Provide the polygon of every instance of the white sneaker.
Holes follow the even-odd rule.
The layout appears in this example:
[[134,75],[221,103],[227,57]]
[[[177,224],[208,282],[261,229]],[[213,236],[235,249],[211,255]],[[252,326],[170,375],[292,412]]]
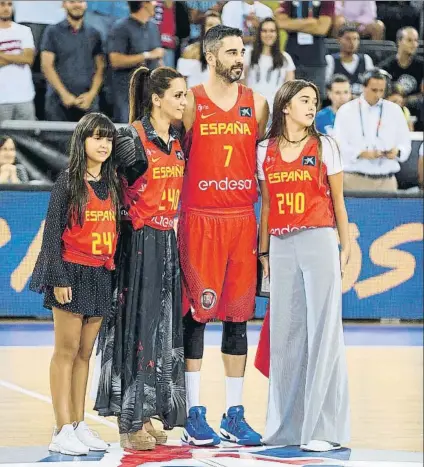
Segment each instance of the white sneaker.
[[63,454],[75,456],[84,455],[88,454],[89,448],[78,439],[75,433],[74,426],[71,424],[65,424],[62,428],[58,433],[56,428],[53,433],[52,440],[48,448],[49,451],[56,452]]
[[81,442],[87,447],[88,447],[90,451],[105,451],[110,446],[100,438],[97,432],[91,430],[85,422],[81,420],[78,424],[75,429],[75,433],[77,438]]
[[315,440],[311,440],[308,444],[300,446],[303,451],[316,452],[327,452],[329,451],[341,449],[341,444],[325,441]]

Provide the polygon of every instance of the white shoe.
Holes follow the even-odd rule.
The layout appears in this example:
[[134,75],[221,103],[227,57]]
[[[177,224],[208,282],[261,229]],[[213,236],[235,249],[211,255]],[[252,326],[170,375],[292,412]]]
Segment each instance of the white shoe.
[[105,451],[110,446],[105,442],[103,441],[95,431],[92,431],[84,421],[78,423],[75,429],[75,433],[78,440],[86,446],[91,451]]
[[59,432],[55,429],[53,433],[52,440],[48,448],[49,451],[56,452],[63,454],[75,456],[85,455],[89,453],[89,448],[78,439],[75,433],[74,426],[71,424],[65,424]]
[[341,444],[325,441],[315,440],[311,440],[308,444],[300,446],[303,451],[316,452],[327,452],[329,451],[341,449]]

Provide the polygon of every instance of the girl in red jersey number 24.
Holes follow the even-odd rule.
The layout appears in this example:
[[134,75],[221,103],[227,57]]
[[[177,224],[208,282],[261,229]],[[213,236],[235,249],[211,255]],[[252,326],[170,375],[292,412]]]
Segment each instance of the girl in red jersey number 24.
[[42,246],[31,280],[30,289],[45,294],[43,306],[53,311],[55,339],[54,351],[50,367],[50,385],[56,425],[48,450],[70,455],[83,455],[91,451],[105,451],[108,445],[84,423],[85,397],[91,353],[104,316],[110,312],[112,301],[111,271],[115,268],[113,260],[117,238],[116,223],[119,206],[119,185],[115,169],[114,154],[116,131],[113,123],[104,114],[92,113],[83,117],[78,123],[71,139],[69,169],[61,173],[52,190],[44,231]]

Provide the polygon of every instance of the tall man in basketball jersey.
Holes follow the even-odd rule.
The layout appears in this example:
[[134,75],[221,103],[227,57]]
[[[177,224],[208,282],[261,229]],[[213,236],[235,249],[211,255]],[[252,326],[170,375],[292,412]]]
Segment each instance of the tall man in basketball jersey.
[[[179,243],[185,301],[184,332],[186,368],[186,382],[188,417],[182,439],[185,443],[205,446],[218,444],[220,439],[244,445],[259,445],[262,437],[245,422],[242,400],[242,392],[247,352],[246,321],[253,317],[256,283],[257,245],[257,225],[253,206],[257,199],[257,186],[255,176],[255,148],[258,139],[262,137],[268,119],[269,109],[265,98],[237,82],[242,75],[244,48],[241,30],[220,25],[208,30],[204,40],[204,50],[209,69],[209,81],[191,89],[187,97],[188,102],[183,121],[187,133],[185,140],[187,163],[182,196],[182,211],[179,222]],[[220,436],[206,423],[206,408],[200,405],[200,373],[203,355],[205,323],[216,318],[223,320],[222,353],[226,377],[227,406],[221,422]]]

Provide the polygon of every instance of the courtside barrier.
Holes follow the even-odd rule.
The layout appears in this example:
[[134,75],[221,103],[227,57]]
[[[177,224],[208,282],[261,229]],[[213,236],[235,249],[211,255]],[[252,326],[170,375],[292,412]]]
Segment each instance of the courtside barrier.
[[[423,199],[420,195],[398,196],[387,196],[359,193],[349,195],[346,200],[350,223],[350,233],[352,241],[352,255],[343,280],[343,319],[382,319],[421,320],[423,315]],[[0,317],[31,317],[48,318],[52,315],[42,307],[42,297],[28,290],[28,284],[40,248],[49,196],[50,186],[0,186]],[[255,317],[262,318],[265,314],[267,299],[258,297]]]

